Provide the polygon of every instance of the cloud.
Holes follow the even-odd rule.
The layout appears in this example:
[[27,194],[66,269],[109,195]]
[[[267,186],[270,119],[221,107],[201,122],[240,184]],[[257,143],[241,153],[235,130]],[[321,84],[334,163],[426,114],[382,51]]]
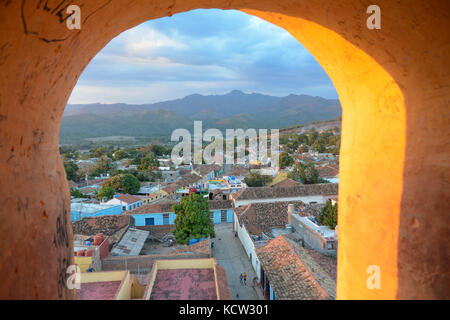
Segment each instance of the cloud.
[[276,95],[298,94],[303,93],[337,99],[337,94],[328,76],[308,51],[286,31],[265,21],[236,10],[211,10],[196,10],[146,22],[121,34],[110,42],[91,62],[81,76],[70,98],[69,103],[103,102],[148,103],[178,98],[194,93],[207,94],[220,94],[236,89],[248,92],[258,92]]

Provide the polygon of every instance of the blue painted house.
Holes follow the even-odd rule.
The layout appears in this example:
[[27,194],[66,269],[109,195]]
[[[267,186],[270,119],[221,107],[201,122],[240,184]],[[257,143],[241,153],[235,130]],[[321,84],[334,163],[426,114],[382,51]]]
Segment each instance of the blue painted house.
[[[171,203],[155,204],[148,204],[140,207],[129,212],[135,220],[135,225],[138,226],[167,225],[174,225],[176,216],[172,208],[178,202],[169,202]],[[228,200],[213,200],[209,201],[210,207],[210,216],[215,224],[222,223],[233,223],[234,215],[232,209],[232,201]]]
[[210,209],[210,216],[213,221],[214,224],[225,223],[233,223],[234,216],[233,209],[233,202],[230,200],[211,200],[209,201]]
[[129,212],[135,220],[135,226],[142,226],[165,225],[173,225],[175,220],[176,216],[173,212],[172,206],[178,203],[175,202],[171,203],[155,204],[147,204],[140,207]]

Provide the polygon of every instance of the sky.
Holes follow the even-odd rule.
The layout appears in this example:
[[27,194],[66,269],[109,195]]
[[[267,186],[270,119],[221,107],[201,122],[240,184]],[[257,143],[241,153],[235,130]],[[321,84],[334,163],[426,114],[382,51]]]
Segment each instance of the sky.
[[216,94],[224,94],[236,89],[249,93],[255,92],[277,96],[285,96],[291,94],[306,94],[328,98],[337,99],[338,95],[330,79],[311,54],[294,38],[285,30],[256,17],[234,10],[200,9],[146,22],[119,35],[100,51],[83,72],[69,99],[69,103],[116,103],[143,104],[175,99],[196,93],[205,95]]

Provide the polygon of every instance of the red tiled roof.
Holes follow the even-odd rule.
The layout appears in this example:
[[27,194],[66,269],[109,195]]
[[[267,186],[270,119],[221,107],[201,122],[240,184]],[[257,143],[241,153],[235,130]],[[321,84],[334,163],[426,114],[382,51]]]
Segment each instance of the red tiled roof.
[[211,210],[225,209],[229,209],[233,208],[233,201],[229,200],[209,200],[210,211]]
[[79,192],[85,195],[91,194],[96,193],[94,192],[98,190],[98,188],[92,187],[85,187],[77,190],[79,191]]
[[151,231],[151,235],[155,238],[157,238],[161,239],[165,236],[171,233],[172,233],[175,228],[175,225],[171,224],[167,225],[162,225],[142,226],[136,226],[136,229],[140,230]]
[[191,245],[186,245],[170,253],[175,255],[178,254],[182,254],[188,252],[207,254],[211,256],[211,242],[209,236],[208,238]]
[[288,187],[301,185],[300,183],[296,181],[289,178],[287,178],[275,184],[271,185],[271,187]]
[[118,195],[115,199],[117,199],[124,202],[128,204],[130,204],[141,200],[141,199],[133,195],[127,194],[120,194],[122,195]]
[[204,164],[200,165],[197,165],[193,168],[196,173],[203,177],[210,173],[214,171],[215,172],[219,171],[222,167],[220,165],[216,164]]
[[185,187],[185,186],[193,184],[200,183],[202,179],[202,177],[194,173],[190,173],[190,174],[185,175],[180,179],[175,182],[179,189],[180,188]]
[[219,292],[219,297],[217,297],[221,300],[231,300],[231,295],[230,291],[227,277],[226,272],[224,267],[217,264],[214,266],[216,267],[217,283],[218,288]]
[[292,244],[286,240],[283,236],[279,236],[271,240],[264,246],[256,249],[257,255],[260,261],[262,267],[269,280],[269,282],[276,295],[277,299],[282,300],[320,300],[329,298],[328,294],[316,280],[313,275],[308,269],[297,254]]
[[91,236],[101,233],[110,236],[130,224],[130,216],[124,215],[105,215],[107,216],[91,217],[86,217],[78,221],[72,222],[73,233],[82,235]]
[[311,257],[330,277],[335,283],[337,279],[337,260],[331,257],[311,249],[304,248],[304,249]]
[[74,188],[78,187],[78,184],[75,182],[71,180],[68,181],[69,188]]
[[297,255],[319,284],[326,292],[331,299],[335,299],[336,293],[337,259],[331,257],[316,251],[310,249],[306,249],[294,240],[293,234],[284,236],[285,240],[291,245]]
[[242,205],[244,206],[237,207],[233,209],[233,210],[237,217],[238,217],[244,212],[245,212],[250,205]]
[[165,269],[157,271],[152,290],[150,300],[216,300],[217,298],[213,269],[208,269]]
[[240,225],[244,225],[249,233],[261,237],[263,232],[268,236],[271,232],[273,228],[284,228],[288,221],[288,204],[293,204],[296,211],[301,216],[305,205],[302,201],[291,201],[289,202],[254,203],[248,205],[248,208],[240,212],[239,211],[242,207],[235,209]]
[[173,205],[177,204],[177,202],[165,202],[163,203],[159,203],[155,204],[149,203],[151,204],[146,204],[142,206],[126,212],[128,213],[126,214],[142,214],[163,213],[168,213],[173,212],[173,208],[172,210]]
[[238,199],[241,194],[243,193],[244,189],[241,189],[236,192],[232,193],[231,193],[229,197],[234,200]]
[[316,168],[319,174],[319,176],[324,178],[329,177],[334,177],[338,175],[339,174],[339,170],[336,168],[329,165],[324,165],[326,166],[322,166],[316,167]]
[[238,165],[237,165],[232,168],[232,170],[228,173],[226,174],[229,176],[249,176],[250,174],[250,173],[249,169],[243,167]]
[[113,300],[119,288],[121,281],[106,281],[104,282],[100,282],[82,283],[76,293],[77,297],[77,300]]
[[262,199],[280,198],[297,197],[303,196],[322,195],[338,195],[338,184],[327,183],[325,184],[312,184],[300,185],[288,187],[251,187],[243,189],[238,193],[232,194],[233,199],[239,200]]
[[164,191],[169,194],[171,194],[175,192],[179,187],[176,183],[173,183],[161,189]]

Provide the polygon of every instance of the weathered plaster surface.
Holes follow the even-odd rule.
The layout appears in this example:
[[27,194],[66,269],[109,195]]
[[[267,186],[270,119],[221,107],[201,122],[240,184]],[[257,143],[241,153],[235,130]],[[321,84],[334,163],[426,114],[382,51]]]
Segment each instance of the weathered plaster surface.
[[[89,62],[109,41],[120,33],[145,21],[197,8],[240,9],[269,21],[287,30],[311,52],[329,75],[338,91],[343,108],[343,117],[339,201],[339,243],[337,297],[341,299],[364,298],[449,298],[449,169],[449,124],[450,6],[448,1],[401,1],[377,0],[381,10],[381,30],[368,30],[366,25],[368,1],[348,0],[335,1],[327,0],[294,1],[240,0],[223,2],[218,0],[181,0],[177,1],[119,0],[64,1],[58,0],[0,0],[0,231],[0,298],[35,298],[48,299],[73,298],[73,292],[65,287],[66,269],[72,262],[72,235],[69,216],[69,194],[63,166],[58,153],[59,125],[67,100],[81,73]],[[82,10],[82,30],[66,29],[64,7],[69,4],[79,4]],[[381,290],[369,290],[366,285],[368,265],[378,265],[381,270]]]

